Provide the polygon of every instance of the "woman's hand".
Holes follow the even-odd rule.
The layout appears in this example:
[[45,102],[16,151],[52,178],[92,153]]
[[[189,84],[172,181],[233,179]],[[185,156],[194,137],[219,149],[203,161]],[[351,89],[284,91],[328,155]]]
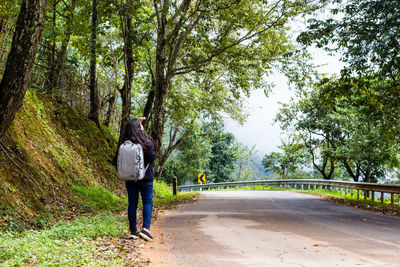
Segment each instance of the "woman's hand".
[[142,121],[146,120],[146,117],[139,117],[138,120],[139,121],[141,130],[144,131],[144,128],[142,124]]

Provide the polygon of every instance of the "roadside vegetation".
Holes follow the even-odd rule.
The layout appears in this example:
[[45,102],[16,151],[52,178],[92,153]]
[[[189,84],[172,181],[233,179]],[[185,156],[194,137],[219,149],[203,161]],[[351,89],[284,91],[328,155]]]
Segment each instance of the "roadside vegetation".
[[[20,232],[13,230],[10,226],[0,233],[0,263],[5,266],[29,266],[33,265],[48,266],[112,266],[137,265],[145,262],[138,256],[138,252],[142,246],[142,241],[127,239],[128,233],[128,221],[126,213],[127,201],[126,197],[119,197],[99,187],[85,188],[78,187],[74,189],[82,195],[84,200],[80,205],[92,213],[78,216],[70,220],[62,220],[52,223],[43,222],[41,230],[28,230]],[[163,182],[154,182],[154,212],[153,220],[157,218],[157,214],[163,209],[170,208],[181,202],[189,201],[196,197],[197,193],[179,193],[178,196],[173,196],[171,188]]]

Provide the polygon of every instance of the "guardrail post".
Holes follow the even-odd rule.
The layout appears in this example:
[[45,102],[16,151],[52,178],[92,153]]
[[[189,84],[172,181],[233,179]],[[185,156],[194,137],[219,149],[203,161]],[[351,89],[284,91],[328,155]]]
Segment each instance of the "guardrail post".
[[384,192],[381,192],[381,203],[384,203]]
[[175,178],[177,177],[173,178],[173,195],[176,196],[177,194],[177,178]]
[[391,204],[393,207],[394,203],[394,193],[391,193]]
[[375,191],[371,191],[372,195],[371,193],[371,199],[373,203],[375,200]]
[[361,199],[360,198],[360,191],[361,190],[357,189],[357,200]]

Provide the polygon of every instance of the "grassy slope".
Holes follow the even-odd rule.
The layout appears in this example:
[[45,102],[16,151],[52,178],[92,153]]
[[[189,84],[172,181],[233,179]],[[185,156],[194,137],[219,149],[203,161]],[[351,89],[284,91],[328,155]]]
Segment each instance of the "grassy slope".
[[[0,210],[1,214],[0,227],[40,226],[46,216],[50,220],[60,214],[74,213],[82,207],[84,208],[85,201],[81,193],[101,185],[104,190],[110,191],[110,196],[121,191],[122,185],[117,179],[110,162],[114,154],[117,140],[105,129],[99,130],[94,123],[81,116],[70,107],[58,99],[50,96],[38,95],[33,91],[28,91],[24,103],[6,137],[1,141],[0,160]],[[123,202],[120,198],[118,202]]]
[[[127,201],[123,182],[118,180],[114,169],[110,163],[115,151],[117,140],[105,129],[99,130],[95,124],[80,115],[67,105],[58,99],[47,95],[39,95],[30,90],[26,96],[23,105],[7,135],[0,143],[0,265],[13,266],[35,265],[48,266],[80,266],[84,265],[95,266],[117,266],[141,262],[135,253],[141,241],[125,240],[128,228],[126,209]],[[184,200],[192,198],[194,194],[182,194],[178,197],[172,195],[172,190],[164,183],[156,182],[154,186],[155,197],[154,202],[154,218],[163,209]]]

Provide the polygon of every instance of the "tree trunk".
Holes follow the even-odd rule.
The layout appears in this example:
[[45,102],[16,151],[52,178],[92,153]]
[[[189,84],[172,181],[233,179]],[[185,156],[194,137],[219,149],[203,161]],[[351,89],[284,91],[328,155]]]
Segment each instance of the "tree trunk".
[[97,28],[97,0],[92,0],[92,13],[91,36],[91,40],[90,63],[90,84],[89,88],[90,92],[90,111],[89,118],[95,122],[99,127],[100,123],[99,117],[100,113],[100,107],[98,91],[96,77],[96,50]]
[[118,89],[119,88],[115,88],[111,96],[108,101],[108,107],[107,114],[105,122],[105,124],[107,127],[110,126],[112,118],[114,113],[115,107],[116,93]]
[[[125,22],[125,29],[122,24],[123,30],[122,28],[124,39],[124,51],[125,71],[124,84],[121,91],[120,90],[122,102],[122,110],[120,128],[120,132],[119,145],[122,144],[124,135],[125,129],[126,124],[130,117],[131,105],[131,92],[132,84],[134,73],[134,67],[133,48],[132,41],[130,37],[130,33],[132,29],[132,20],[130,16],[126,15],[123,19],[121,18],[122,22]],[[126,2],[129,7],[130,6],[131,0]]]
[[[156,66],[156,73],[155,86],[154,101],[152,121],[151,128],[151,135],[154,142],[156,155],[158,155],[160,151],[162,143],[162,138],[164,130],[165,117],[166,113],[166,100],[167,92],[169,85],[169,79],[165,77],[164,71],[165,67],[164,67],[166,60],[164,56],[162,51],[158,51],[156,58],[157,63]],[[165,46],[160,49],[165,50]]]
[[29,84],[33,65],[38,45],[41,39],[45,10],[47,4],[47,0],[23,0],[21,4],[21,9],[17,20],[16,29],[13,39],[10,52],[8,56],[4,74],[0,84],[0,137],[4,134],[14,119],[16,113],[20,108],[28,86]]
[[13,29],[12,21],[10,16],[7,20],[3,18],[1,19],[0,30],[0,76],[3,72],[5,63],[8,50],[8,44],[10,43],[10,39],[12,39]]
[[49,68],[49,72],[47,74],[47,78],[46,82],[45,89],[48,92],[52,92],[54,89],[56,71],[55,68],[56,68],[56,64],[55,60],[56,56],[56,32],[57,4],[57,0],[53,0],[53,7],[52,26],[53,30],[52,35],[52,42],[50,46],[49,64],[50,64]]
[[241,177],[241,174],[243,166],[243,160],[241,159],[240,161],[238,173],[237,181],[240,181]]
[[152,120],[151,131],[151,135],[153,139],[154,142],[156,155],[158,155],[160,151],[162,143],[162,138],[164,130],[165,119],[166,109],[165,110],[166,102],[166,93],[167,86],[161,85],[161,89],[156,90],[155,95],[155,100],[153,110],[154,110]]
[[[112,57],[114,66],[113,67],[114,76],[113,87],[111,94],[111,96],[108,101],[108,108],[105,123],[106,127],[110,126],[111,122],[113,119],[115,111],[115,105],[116,95],[118,91],[120,91],[119,87],[118,78],[118,70],[119,66],[118,63],[118,59],[115,54],[113,49],[111,48]],[[109,42],[112,43],[112,40]]]
[[358,182],[359,180],[360,173],[360,169],[359,165],[356,164],[356,172],[353,172],[350,166],[347,162],[347,161],[344,160],[343,163],[345,168],[350,176],[351,177],[353,178],[354,182]]
[[150,117],[149,116],[153,107],[153,105],[155,93],[154,86],[153,88],[149,93],[146,104],[144,109],[143,116],[147,118],[143,123],[142,123],[145,130],[147,130],[149,125],[150,119]]
[[163,154],[159,153],[159,159],[157,168],[154,174],[154,178],[157,180],[161,179],[162,172],[164,167],[168,160],[171,154],[182,144],[189,134],[187,130],[175,143],[175,139],[176,135],[175,133],[172,138],[170,136],[170,142],[168,146],[168,147]]
[[74,16],[76,3],[76,0],[72,0],[71,2],[71,6],[70,8],[71,12],[67,17],[66,26],[65,24],[66,30],[62,42],[60,51],[57,57],[56,64],[56,72],[58,76],[54,81],[53,85],[53,89],[59,85],[61,73],[63,72],[66,53],[72,32],[72,21]]

